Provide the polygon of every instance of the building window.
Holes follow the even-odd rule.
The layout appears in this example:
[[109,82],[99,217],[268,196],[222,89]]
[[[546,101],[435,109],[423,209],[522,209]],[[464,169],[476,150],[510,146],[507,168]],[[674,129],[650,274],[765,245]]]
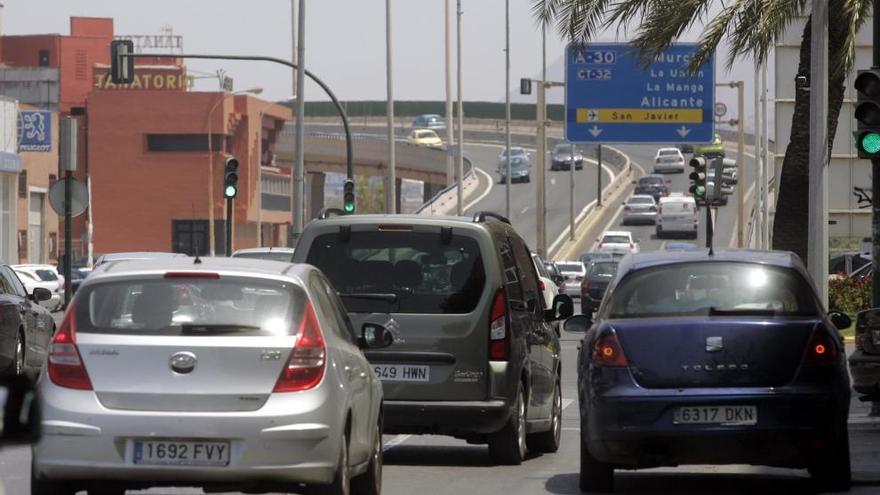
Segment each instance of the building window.
[[49,62],[50,54],[49,50],[39,50],[39,60],[38,65],[42,67],[46,67],[49,66]]
[[27,170],[23,170],[19,173],[18,184],[18,198],[26,198],[28,189],[27,184]]
[[[147,150],[151,152],[204,152],[208,150],[208,134],[146,134]],[[216,152],[221,150],[222,143],[225,136],[220,134],[213,134],[211,141],[211,149]]]
[[75,80],[88,80],[88,75],[87,50],[76,50],[75,55]]

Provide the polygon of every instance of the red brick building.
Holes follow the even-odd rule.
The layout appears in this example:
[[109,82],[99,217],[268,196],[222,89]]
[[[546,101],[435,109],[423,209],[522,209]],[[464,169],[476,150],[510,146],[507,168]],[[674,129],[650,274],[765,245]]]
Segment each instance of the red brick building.
[[[57,95],[49,105],[63,117],[72,116],[79,120],[78,179],[91,181],[91,209],[74,220],[73,237],[76,256],[88,253],[89,227],[91,223],[93,253],[146,250],[192,252],[197,244],[203,253],[209,252],[209,219],[213,208],[216,253],[223,253],[225,212],[221,188],[224,156],[231,155],[240,159],[240,186],[234,212],[234,248],[284,244],[290,219],[290,169],[274,167],[274,146],[285,120],[291,119],[289,109],[252,97],[221,92],[192,92],[182,60],[136,59],[134,82],[121,88],[107,79],[110,41],[114,38],[113,19],[73,17],[69,35],[50,34],[0,37],[0,64],[15,68],[44,67],[57,69]],[[209,186],[213,186],[213,201],[209,195]],[[214,152],[208,153],[210,140]],[[257,225],[263,226],[259,235]]]

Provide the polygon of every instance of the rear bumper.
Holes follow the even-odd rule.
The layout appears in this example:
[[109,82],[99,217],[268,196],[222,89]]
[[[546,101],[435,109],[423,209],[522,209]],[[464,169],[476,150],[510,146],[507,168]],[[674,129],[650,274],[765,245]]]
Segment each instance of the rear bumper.
[[656,222],[657,214],[656,212],[624,212],[623,217],[623,222],[642,222],[650,224],[654,224]]
[[867,354],[859,350],[855,350],[850,356],[848,360],[852,383],[853,388],[857,393],[865,395],[876,395],[880,396],[880,355]]
[[492,433],[501,429],[510,417],[511,405],[502,400],[480,401],[396,401],[385,399],[384,404],[384,432],[389,433],[438,434],[461,436]]
[[[846,417],[848,406],[848,393],[845,405],[834,400],[830,394],[749,393],[741,390],[727,395],[695,394],[686,396],[678,395],[626,396],[592,399],[588,411],[587,422],[589,451],[598,459],[621,466],[642,467],[687,464],[759,464],[796,467],[805,465],[813,450],[821,449],[833,426]],[[674,424],[673,413],[678,406],[725,406],[748,405],[757,407],[757,423],[753,425],[688,425]]]

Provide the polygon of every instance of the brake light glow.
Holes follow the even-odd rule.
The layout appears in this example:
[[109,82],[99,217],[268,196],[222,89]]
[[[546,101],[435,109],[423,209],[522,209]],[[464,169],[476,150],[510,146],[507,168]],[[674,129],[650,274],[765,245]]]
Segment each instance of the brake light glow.
[[624,367],[628,366],[628,362],[623,351],[622,347],[616,334],[610,332],[601,335],[596,343],[592,359],[592,363],[597,366],[614,367]]
[[588,278],[584,278],[582,282],[581,283],[581,292],[582,294],[586,294],[589,290],[590,283]]
[[508,330],[506,300],[503,289],[499,289],[496,294],[492,307],[489,327],[489,359],[495,361],[505,361],[509,359],[509,344],[510,334]]
[[307,302],[294,347],[286,364],[274,388],[275,393],[302,391],[312,389],[320,383],[324,375],[326,360],[326,346],[312,304]]
[[197,272],[166,272],[163,278],[169,279],[184,278],[207,279],[220,279],[219,273],[205,272]]
[[837,356],[836,350],[828,334],[820,329],[817,329],[810,338],[804,360],[804,366],[816,366],[831,365],[835,364]]
[[92,384],[77,347],[76,340],[75,305],[70,305],[59,330],[55,334],[50,345],[47,362],[47,374],[53,383],[61,387],[80,390],[93,390]]

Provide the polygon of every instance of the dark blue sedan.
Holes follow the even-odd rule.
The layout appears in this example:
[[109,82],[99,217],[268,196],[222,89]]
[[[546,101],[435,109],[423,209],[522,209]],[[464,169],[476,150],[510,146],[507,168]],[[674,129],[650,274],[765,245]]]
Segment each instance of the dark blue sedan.
[[837,329],[850,325],[848,316],[834,312],[825,314],[800,259],[788,252],[726,251],[709,255],[707,250],[637,254],[623,259],[593,322],[581,314],[566,321],[567,331],[586,330],[578,360],[581,427],[580,485],[583,491],[606,491],[613,488],[614,468],[634,469],[685,464],[754,464],[808,469],[822,489],[848,489],[851,477],[847,429],[850,389],[843,344]]

